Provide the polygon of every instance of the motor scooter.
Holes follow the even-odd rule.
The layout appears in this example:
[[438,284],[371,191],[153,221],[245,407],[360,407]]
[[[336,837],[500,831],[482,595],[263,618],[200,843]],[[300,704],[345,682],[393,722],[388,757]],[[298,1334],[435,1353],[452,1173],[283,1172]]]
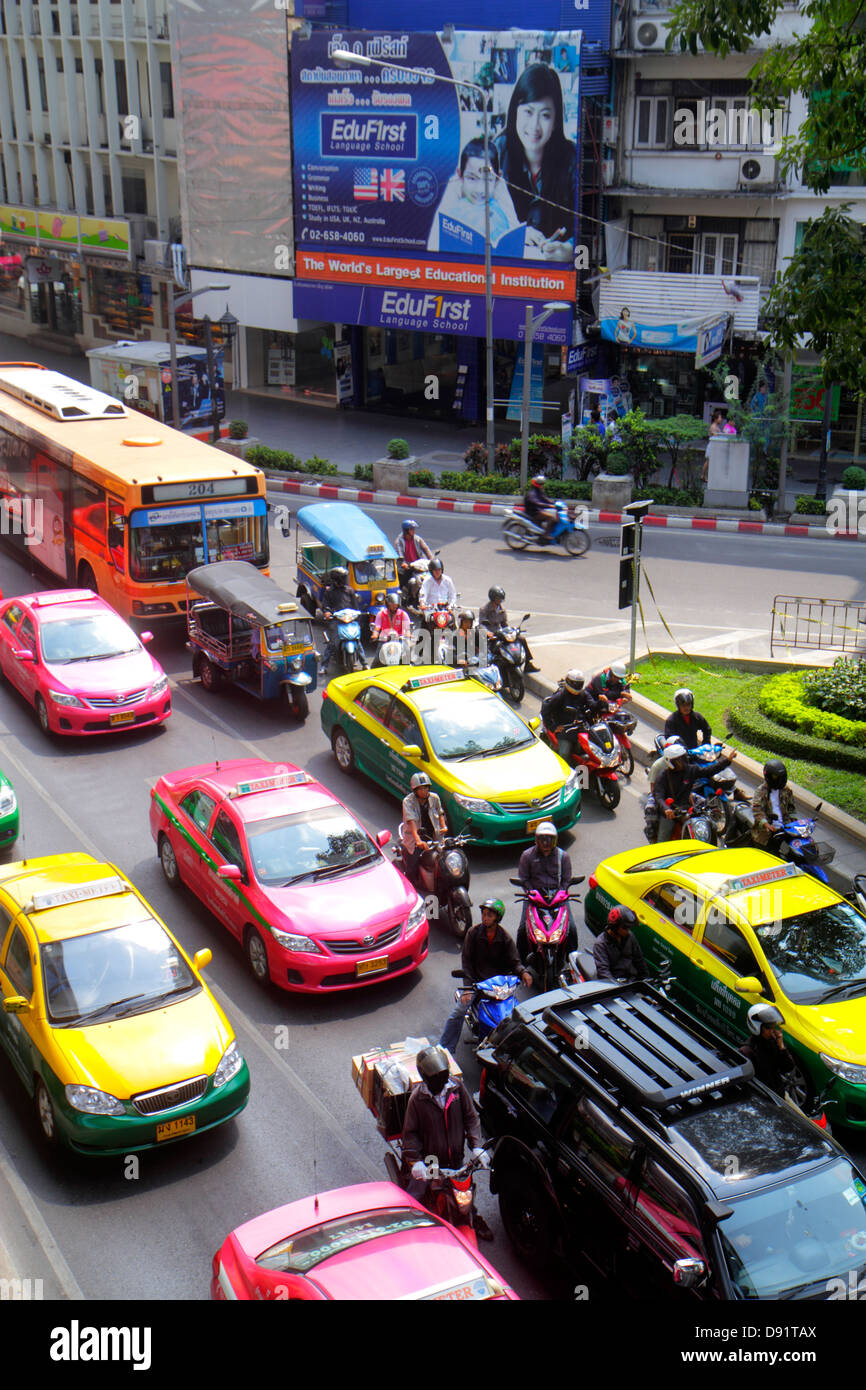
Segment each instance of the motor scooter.
[[670,840],[688,839],[699,840],[705,843],[717,845],[723,840],[725,825],[725,813],[723,801],[719,796],[702,797],[692,793],[689,806],[676,808],[671,797],[666,800],[666,808],[673,811],[674,827]]
[[422,611],[423,625],[430,634],[433,648],[432,657],[433,664],[450,664],[451,635],[456,627],[454,610],[444,603]]
[[[431,1155],[425,1158],[430,1187],[424,1203],[433,1213],[461,1229],[461,1233],[477,1247],[477,1238],[474,1225],[476,1215],[474,1173],[488,1164],[483,1157],[471,1157],[462,1167],[454,1169],[441,1167],[436,1157]],[[408,1188],[411,1175],[404,1164],[401,1137],[388,1138],[389,1148],[383,1158],[390,1181],[404,1189]],[[485,1153],[493,1141],[489,1141],[484,1147]]]
[[620,746],[620,763],[619,772],[624,776],[629,777],[633,774],[635,766],[630,737],[634,730],[637,722],[636,718],[631,712],[623,707],[623,699],[611,704],[605,718],[609,728]]
[[506,625],[493,634],[489,640],[489,656],[501,674],[503,697],[514,706],[521,704],[525,692],[523,674],[526,663],[526,651],[522,639],[522,625],[528,621],[531,615],[527,613],[523,617],[520,625]]
[[515,1006],[517,991],[521,983],[520,977],[510,975],[493,976],[481,982],[473,981],[461,970],[452,970],[452,977],[466,982],[463,988],[455,991],[455,1002],[459,1002],[465,992],[472,990],[472,998],[464,1021],[470,1033],[473,1043],[480,1044],[506,1018],[512,1014]]
[[[418,605],[421,587],[429,571],[429,560],[425,558],[420,558],[407,564],[404,570],[401,564],[400,589],[403,607],[408,611],[418,612]],[[435,551],[435,556],[439,558],[439,551]]]
[[829,884],[829,878],[823,866],[832,862],[835,857],[835,848],[827,842],[816,841],[812,834],[823,803],[820,802],[811,818],[800,818],[773,828],[767,847],[768,851],[800,867],[822,883]]
[[[605,721],[597,720],[591,727],[580,724],[570,726],[562,731],[563,736],[573,740],[575,745],[566,760],[571,767],[585,769],[588,789],[596,793],[602,805],[614,812],[619,804],[621,794],[617,770],[620,764],[620,747]],[[545,728],[540,736],[554,751],[559,751],[559,742],[555,733]]]
[[[471,900],[468,890],[470,879],[469,859],[463,847],[476,842],[476,837],[465,834],[446,836],[439,842],[435,842],[422,854],[419,865],[419,890],[428,906],[428,918],[444,922],[456,938],[461,941],[471,926]],[[402,850],[399,845],[399,828],[393,853],[399,867],[403,867]]]
[[[525,902],[527,907],[525,923],[518,929],[517,946],[520,959],[535,975],[540,993],[544,993],[556,987],[568,950],[570,923],[569,904],[580,900],[579,895],[570,893],[569,889],[584,881],[584,876],[571,877],[568,885],[553,891],[530,889],[516,896],[518,901]],[[520,879],[510,879],[511,884],[525,888]]]
[[531,520],[523,510],[506,509],[502,531],[503,536],[510,548],[523,551],[530,545],[562,545],[568,554],[579,557],[590,549],[590,538],[587,529],[578,519],[576,507],[558,499],[554,503],[558,517],[548,536],[545,527]]

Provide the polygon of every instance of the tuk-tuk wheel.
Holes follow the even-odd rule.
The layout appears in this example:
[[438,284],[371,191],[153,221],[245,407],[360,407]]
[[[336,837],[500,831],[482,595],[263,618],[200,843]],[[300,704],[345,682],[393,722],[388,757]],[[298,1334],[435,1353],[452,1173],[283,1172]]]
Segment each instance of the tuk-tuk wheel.
[[300,587],[297,592],[298,599],[302,606],[311,616],[315,616],[316,610],[316,603],[306,588]]
[[306,691],[303,687],[285,686],[290,712],[297,720],[303,722],[309,714],[309,704]]
[[199,675],[201,683],[204,689],[209,692],[215,692],[220,688],[221,682],[221,673],[217,667],[206,657],[202,656],[199,669]]

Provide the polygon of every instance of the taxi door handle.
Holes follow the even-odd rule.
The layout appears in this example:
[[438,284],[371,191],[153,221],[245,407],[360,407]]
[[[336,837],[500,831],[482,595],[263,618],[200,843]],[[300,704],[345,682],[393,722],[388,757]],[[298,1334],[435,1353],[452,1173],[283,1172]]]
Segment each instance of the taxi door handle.
[[700,970],[706,970],[707,968],[706,964],[697,956],[693,956],[690,963]]

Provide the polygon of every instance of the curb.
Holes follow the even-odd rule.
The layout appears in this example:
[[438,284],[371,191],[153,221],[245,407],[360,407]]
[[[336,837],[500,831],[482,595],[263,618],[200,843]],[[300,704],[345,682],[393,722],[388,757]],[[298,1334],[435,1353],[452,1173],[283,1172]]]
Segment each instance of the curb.
[[[319,498],[361,503],[404,506],[414,510],[432,510],[502,516],[520,501],[518,497],[493,502],[481,500],[483,495],[471,494],[460,498],[452,497],[408,495],[328,484],[305,483],[276,474],[266,473],[269,490]],[[644,525],[659,527],[787,537],[856,540],[861,538],[857,531],[828,531],[822,526],[796,525],[710,517],[648,514],[644,519]],[[584,508],[587,522],[605,525],[620,525],[631,518],[622,513],[594,510],[578,503]]]

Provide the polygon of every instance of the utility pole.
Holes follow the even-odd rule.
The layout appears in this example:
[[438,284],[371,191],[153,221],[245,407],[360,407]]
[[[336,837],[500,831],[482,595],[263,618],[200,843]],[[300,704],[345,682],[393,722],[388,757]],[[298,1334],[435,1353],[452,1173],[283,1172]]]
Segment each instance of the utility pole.
[[629,672],[634,675],[636,648],[636,627],[639,601],[642,522],[653,504],[652,500],[644,500],[627,504],[622,511],[634,520],[633,536],[629,536],[624,525],[621,546],[623,557],[622,563],[627,563],[627,545],[633,538],[631,600],[631,618]]

